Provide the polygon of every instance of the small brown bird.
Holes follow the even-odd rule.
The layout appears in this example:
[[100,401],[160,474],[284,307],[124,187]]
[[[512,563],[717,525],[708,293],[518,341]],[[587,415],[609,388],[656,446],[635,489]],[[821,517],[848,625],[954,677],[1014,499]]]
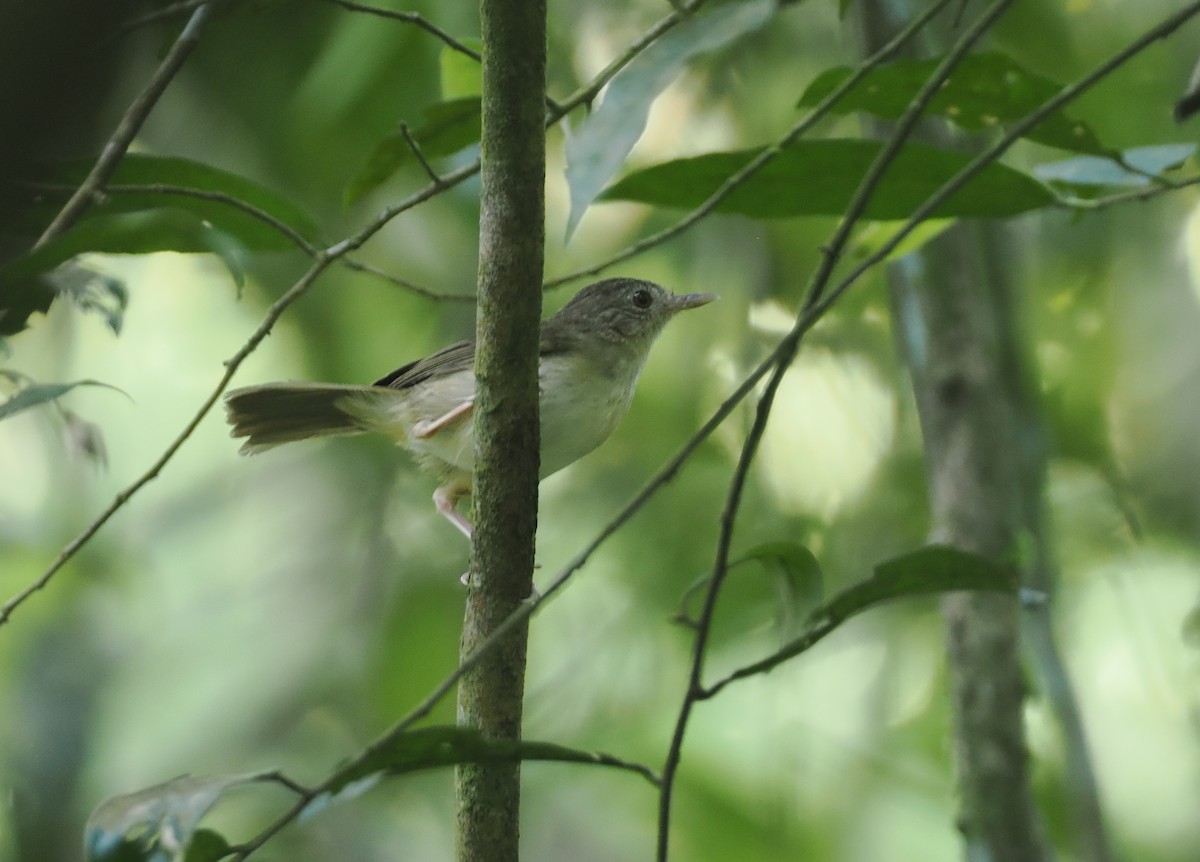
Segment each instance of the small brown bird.
[[[368,386],[294,382],[271,383],[234,390],[225,397],[232,437],[247,437],[240,451],[251,455],[283,443],[310,438],[380,432],[411,452],[423,468],[440,480],[433,497],[436,508],[469,538],[472,524],[456,509],[459,499],[471,493],[474,462],[473,418],[475,342],[467,339],[404,366]],[[676,295],[653,283],[629,278],[612,278],[589,285],[542,325],[539,360],[541,479],[592,451],[612,433],[629,407],[637,381],[651,347],[667,322],[679,311],[704,305],[717,297],[706,293]]]

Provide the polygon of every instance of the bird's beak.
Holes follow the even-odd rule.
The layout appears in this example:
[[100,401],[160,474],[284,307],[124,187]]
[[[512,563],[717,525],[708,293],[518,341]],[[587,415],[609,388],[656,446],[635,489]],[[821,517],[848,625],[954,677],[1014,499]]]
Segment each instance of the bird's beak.
[[672,311],[679,311],[698,307],[718,299],[717,295],[710,293],[693,293],[684,295],[672,294],[671,305]]

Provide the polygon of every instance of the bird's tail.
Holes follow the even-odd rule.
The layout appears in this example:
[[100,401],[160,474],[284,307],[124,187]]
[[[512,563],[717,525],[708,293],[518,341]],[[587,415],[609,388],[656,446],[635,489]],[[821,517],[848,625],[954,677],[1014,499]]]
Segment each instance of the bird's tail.
[[240,449],[241,454],[254,454],[284,443],[318,437],[352,435],[378,429],[377,423],[371,421],[389,397],[394,401],[398,393],[378,387],[289,382],[267,384],[237,389],[227,394],[225,401],[227,420],[232,427],[231,436],[247,438]]

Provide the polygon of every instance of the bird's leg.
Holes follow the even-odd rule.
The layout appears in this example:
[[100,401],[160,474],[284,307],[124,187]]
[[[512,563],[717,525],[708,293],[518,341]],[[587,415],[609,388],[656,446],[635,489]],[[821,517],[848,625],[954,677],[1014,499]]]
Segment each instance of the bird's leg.
[[451,484],[439,486],[433,494],[433,499],[436,509],[466,536],[470,541],[472,534],[472,526],[469,520],[457,510],[456,506],[459,500],[467,493],[467,489],[461,485]]
[[440,417],[434,420],[420,420],[413,424],[413,433],[417,438],[426,439],[434,435],[437,431],[461,417],[471,412],[473,408],[473,398],[458,405]]

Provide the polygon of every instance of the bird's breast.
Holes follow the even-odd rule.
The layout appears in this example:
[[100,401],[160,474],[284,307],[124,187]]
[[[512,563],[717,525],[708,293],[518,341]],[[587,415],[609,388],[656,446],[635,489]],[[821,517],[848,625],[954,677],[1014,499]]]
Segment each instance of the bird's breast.
[[541,461],[540,477],[545,477],[561,469],[594,449],[612,434],[629,408],[640,367],[630,369],[630,373],[604,373],[584,356],[551,355],[543,358],[540,369]]

